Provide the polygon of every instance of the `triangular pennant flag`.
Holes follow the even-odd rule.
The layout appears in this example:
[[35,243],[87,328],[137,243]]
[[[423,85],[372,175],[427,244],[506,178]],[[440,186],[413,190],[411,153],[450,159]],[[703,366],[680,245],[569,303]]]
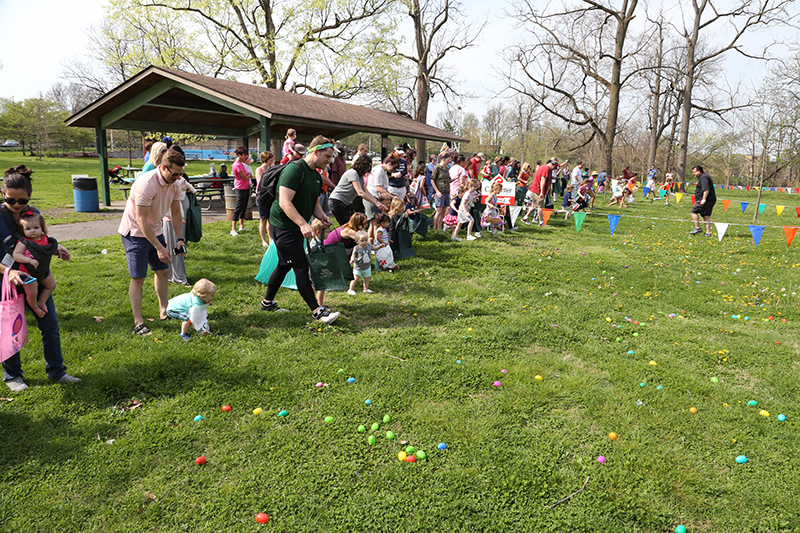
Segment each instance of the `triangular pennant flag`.
[[667,191],[663,189],[660,189],[659,192],[659,199],[663,199]]
[[651,190],[651,188],[646,186],[644,187],[643,188],[643,192],[645,196],[647,196]]
[[608,215],[608,218],[610,230],[611,235],[613,235],[621,218],[621,215]]
[[721,188],[724,189],[725,189],[725,185],[721,185]]
[[696,201],[696,197],[695,195],[691,195],[691,201],[693,205]]
[[783,226],[787,243],[787,247],[791,247],[790,246],[799,228],[790,226]]
[[779,186],[778,191],[782,193],[784,192],[784,188],[780,187]]
[[800,193],[800,188],[795,188],[795,192]]
[[796,211],[798,217],[800,218],[800,207],[795,207]]
[[728,211],[727,210],[731,202],[730,200],[723,200],[724,211]]
[[759,204],[759,214],[763,214],[764,210],[766,206],[766,204]]
[[511,223],[512,228],[516,225],[515,223],[522,209],[522,206],[509,206],[509,212]]
[[746,210],[749,204],[749,202],[740,202],[742,210],[742,212],[743,214]]
[[721,242],[728,229],[729,225],[728,223],[722,223],[714,222],[715,225],[719,242]]
[[751,225],[747,225],[755,242],[756,246],[758,246],[762,237],[763,233],[765,227],[763,226]]
[[553,212],[553,209],[544,209],[543,208],[542,213],[544,224],[546,226],[549,219]]
[[[771,192],[775,192],[777,190],[773,187],[770,188]],[[766,188],[765,189],[766,191]]]
[[676,203],[678,203],[679,204],[683,196],[683,193],[677,193],[675,194],[676,198]]
[[749,193],[750,189],[750,186],[745,186],[745,188]]
[[582,212],[578,212],[574,214],[576,233],[580,233],[579,232],[585,219],[587,215],[587,214]]
[[778,205],[780,206],[776,206],[777,215],[780,216],[782,213],[785,207],[786,206],[782,206]]

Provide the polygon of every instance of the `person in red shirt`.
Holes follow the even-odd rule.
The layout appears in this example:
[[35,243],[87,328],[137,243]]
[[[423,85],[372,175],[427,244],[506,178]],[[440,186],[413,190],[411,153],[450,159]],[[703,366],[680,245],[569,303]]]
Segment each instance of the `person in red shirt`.
[[532,194],[532,204],[528,211],[523,219],[524,222],[527,222],[529,216],[536,210],[536,217],[539,226],[544,226],[542,211],[545,205],[545,199],[550,187],[551,173],[557,166],[557,163],[552,159],[545,164],[538,167],[536,171],[529,189]]
[[474,157],[470,159],[469,174],[470,178],[481,180],[480,173],[481,166],[485,160],[485,155],[482,153],[477,153]]

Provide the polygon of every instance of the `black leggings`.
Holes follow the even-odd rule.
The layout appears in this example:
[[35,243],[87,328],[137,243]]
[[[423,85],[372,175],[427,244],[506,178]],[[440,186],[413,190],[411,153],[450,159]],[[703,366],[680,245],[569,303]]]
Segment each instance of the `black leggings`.
[[306,262],[302,264],[284,265],[278,265],[274,270],[269,279],[266,293],[265,300],[269,301],[273,301],[277,292],[290,269],[294,271],[298,291],[311,310],[314,311],[319,306],[314,291],[310,276],[309,266]]
[[232,219],[233,221],[244,220],[249,199],[250,195],[250,188],[246,189],[235,189],[236,193],[236,202],[234,211]]
[[341,226],[347,223],[354,212],[351,205],[347,205],[337,199],[329,199],[329,205],[331,210],[339,225]]

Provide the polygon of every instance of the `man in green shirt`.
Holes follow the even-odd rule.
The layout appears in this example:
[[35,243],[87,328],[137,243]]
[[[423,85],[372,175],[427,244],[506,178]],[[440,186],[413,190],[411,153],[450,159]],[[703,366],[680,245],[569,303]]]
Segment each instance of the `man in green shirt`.
[[339,312],[331,312],[327,307],[318,305],[311,281],[308,261],[304,249],[305,240],[313,238],[313,231],[309,223],[312,215],[328,226],[332,223],[321,207],[319,200],[322,189],[322,178],[318,170],[324,169],[334,155],[333,141],[319,135],[312,140],[304,159],[286,166],[282,171],[277,185],[278,195],[270,210],[271,237],[276,246],[279,262],[269,279],[266,294],[260,305],[261,311],[286,312],[273,301],[275,296],[289,270],[294,270],[298,291],[311,310],[314,318],[329,324],[338,318]]

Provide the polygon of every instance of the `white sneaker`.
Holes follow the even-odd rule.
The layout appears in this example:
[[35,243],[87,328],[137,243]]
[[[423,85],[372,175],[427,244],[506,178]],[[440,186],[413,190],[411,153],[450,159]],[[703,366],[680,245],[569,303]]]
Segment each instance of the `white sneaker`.
[[453,242],[454,241],[456,241],[460,242],[461,240],[460,238],[456,237],[452,237]]
[[361,292],[368,294],[372,294],[375,292],[369,289],[365,289]]
[[466,237],[467,242],[468,241],[473,241],[477,238],[471,235],[470,235]]
[[523,223],[529,225],[530,223],[527,217],[523,217],[521,220]]
[[348,290],[347,293],[348,295],[355,296],[356,294],[357,293],[353,290]]
[[238,232],[245,232],[249,230],[245,227],[241,227],[243,228],[239,228]]
[[481,232],[476,232],[472,235],[477,238],[481,238]]
[[321,321],[326,324],[330,324],[338,318],[340,314],[339,312],[331,312],[326,306],[322,306],[313,314],[313,318]]
[[57,379],[52,381],[53,383],[68,384],[75,384],[83,382],[81,379],[70,375],[65,373],[64,375]]
[[28,387],[21,376],[12,379],[4,382],[12,392],[20,392],[25,391]]
[[518,230],[519,228],[518,226],[514,226],[509,229],[511,230]]
[[231,230],[230,233],[231,236],[235,237],[239,235],[239,233],[235,230]]

